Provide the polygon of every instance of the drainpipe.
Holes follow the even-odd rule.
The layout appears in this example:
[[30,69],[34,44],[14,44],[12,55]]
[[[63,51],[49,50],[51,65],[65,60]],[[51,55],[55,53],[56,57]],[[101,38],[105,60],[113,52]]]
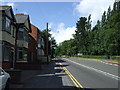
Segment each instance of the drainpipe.
[[17,44],[18,34],[19,24],[16,24],[16,29],[15,42],[15,46],[14,57],[12,67],[12,69],[15,69],[15,66],[17,58]]

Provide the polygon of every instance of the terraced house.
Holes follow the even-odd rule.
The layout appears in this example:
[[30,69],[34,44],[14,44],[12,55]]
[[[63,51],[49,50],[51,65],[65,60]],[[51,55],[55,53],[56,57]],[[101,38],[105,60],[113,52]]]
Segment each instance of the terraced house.
[[15,45],[16,29],[16,23],[15,25],[16,20],[13,13],[12,8],[11,6],[0,6],[0,60],[2,63],[2,67],[7,69],[12,68],[13,64],[14,57],[15,51]]
[[28,43],[29,37],[28,33],[31,32],[30,20],[29,15],[20,14],[16,14],[15,16],[17,25],[18,25],[17,40],[17,57],[16,62],[28,62]]
[[22,14],[18,14],[14,15],[11,6],[0,6],[0,63],[1,67],[5,68],[6,69],[14,68],[17,69],[35,69],[40,68],[40,65],[35,65],[39,62],[41,62],[42,58],[43,57],[45,56],[44,51],[45,53],[44,42],[44,41],[40,34],[41,34],[39,29],[35,26],[30,23],[30,20],[29,15]]

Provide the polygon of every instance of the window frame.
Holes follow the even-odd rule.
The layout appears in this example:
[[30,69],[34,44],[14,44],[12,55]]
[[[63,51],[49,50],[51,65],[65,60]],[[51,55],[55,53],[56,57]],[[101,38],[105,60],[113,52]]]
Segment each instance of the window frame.
[[[3,16],[2,14],[2,30],[7,32],[11,34],[11,21],[7,16]],[[8,24],[9,28],[7,30],[7,26],[6,28],[8,22],[9,26]]]

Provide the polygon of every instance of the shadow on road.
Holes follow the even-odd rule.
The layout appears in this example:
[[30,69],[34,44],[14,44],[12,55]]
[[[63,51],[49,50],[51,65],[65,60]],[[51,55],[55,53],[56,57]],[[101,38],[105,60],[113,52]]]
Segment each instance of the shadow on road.
[[65,67],[69,65],[66,64],[60,65],[57,63],[65,63],[65,61],[56,59],[54,59],[48,64],[50,65],[44,65],[42,71],[41,69],[40,73],[34,76],[30,79],[24,82],[23,88],[75,88],[75,87],[71,81],[70,80],[68,76],[62,68],[59,67]]

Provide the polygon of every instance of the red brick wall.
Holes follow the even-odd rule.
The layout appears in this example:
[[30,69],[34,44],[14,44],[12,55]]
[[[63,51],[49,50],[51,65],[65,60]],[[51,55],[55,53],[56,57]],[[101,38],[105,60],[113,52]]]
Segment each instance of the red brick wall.
[[11,63],[9,62],[2,62],[2,68],[5,69],[10,69],[11,67]]
[[31,26],[32,32],[28,34],[30,34],[37,42],[38,34],[38,28],[31,24]]
[[36,61],[37,59],[37,49],[36,51],[37,44],[38,32],[38,28],[31,24],[31,28],[32,32],[30,34],[29,32],[29,37],[31,38],[29,38],[28,51],[33,53],[33,61],[31,62],[35,62],[34,63],[38,61]]
[[35,63],[37,59],[37,53],[36,49],[37,43],[35,39],[30,36],[29,41],[28,47],[28,51],[33,53],[33,61],[30,61],[34,63]]

